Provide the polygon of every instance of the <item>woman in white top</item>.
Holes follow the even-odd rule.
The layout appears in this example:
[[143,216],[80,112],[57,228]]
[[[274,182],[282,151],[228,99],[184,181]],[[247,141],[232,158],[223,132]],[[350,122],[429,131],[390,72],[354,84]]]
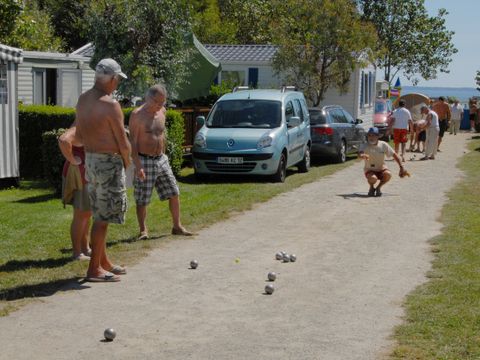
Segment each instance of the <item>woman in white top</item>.
[[438,142],[438,137],[440,129],[439,124],[439,119],[437,113],[429,109],[426,105],[421,108],[422,114],[426,115],[426,123],[427,121],[426,131],[425,156],[419,160],[434,159],[437,152]]

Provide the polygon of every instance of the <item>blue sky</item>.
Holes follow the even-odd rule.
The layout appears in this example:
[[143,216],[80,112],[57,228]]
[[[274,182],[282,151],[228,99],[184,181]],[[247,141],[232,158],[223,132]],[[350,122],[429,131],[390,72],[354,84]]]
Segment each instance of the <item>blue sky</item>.
[[[450,73],[439,73],[437,79],[428,81],[421,79],[417,86],[448,87],[476,87],[475,81],[476,71],[480,69],[480,47],[478,25],[479,27],[480,5],[480,0],[426,0],[425,4],[430,15],[436,15],[439,8],[445,8],[449,13],[446,17],[446,25],[447,29],[454,31],[453,42],[458,51],[453,57],[449,67]],[[403,85],[413,85],[405,78],[399,77]]]

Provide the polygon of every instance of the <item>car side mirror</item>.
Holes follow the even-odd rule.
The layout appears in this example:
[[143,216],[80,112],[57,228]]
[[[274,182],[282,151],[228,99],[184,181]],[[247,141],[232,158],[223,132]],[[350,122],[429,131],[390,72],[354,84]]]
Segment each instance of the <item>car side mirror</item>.
[[298,126],[301,124],[301,120],[300,117],[296,116],[291,116],[287,121],[287,127],[290,128]]
[[358,117],[355,121],[355,124],[359,125],[357,124],[362,124],[363,122],[363,120],[362,119],[358,119]]
[[197,116],[196,119],[197,123],[199,126],[203,126],[205,123],[205,117],[203,116]]

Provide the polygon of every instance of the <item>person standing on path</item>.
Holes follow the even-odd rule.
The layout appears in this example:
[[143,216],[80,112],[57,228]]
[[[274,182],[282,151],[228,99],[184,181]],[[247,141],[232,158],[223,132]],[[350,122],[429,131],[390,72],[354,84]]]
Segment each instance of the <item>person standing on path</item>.
[[[400,167],[400,171],[399,175],[402,177],[408,174],[403,167],[401,159],[388,143],[379,140],[379,130],[375,127],[371,127],[367,133],[367,144],[361,146],[358,157],[365,160],[364,173],[370,186],[368,193],[369,197],[375,196],[379,198],[382,194],[381,188],[391,179],[392,174],[385,164],[385,156],[393,157]],[[377,186],[375,187],[377,182],[379,182]]]
[[460,105],[458,100],[455,100],[454,103],[451,108],[451,119],[450,134],[452,134],[456,135],[459,130],[460,126],[461,119],[464,111],[462,105]]
[[96,66],[94,86],[80,96],[76,107],[77,125],[77,133],[85,147],[86,155],[86,177],[94,221],[91,232],[92,255],[87,273],[86,280],[94,282],[112,282],[121,280],[118,275],[127,273],[124,268],[113,264],[106,255],[106,237],[109,223],[123,224],[125,220],[125,215],[127,204],[125,176],[125,169],[130,163],[130,156],[131,148],[124,127],[124,117],[119,103],[113,99],[111,95],[117,88],[121,78],[127,78],[116,61],[112,59],[103,59]]
[[426,116],[426,135],[425,152],[425,156],[419,160],[427,160],[429,159],[434,160],[437,152],[438,140],[439,131],[440,131],[438,116],[435,111],[429,109],[425,104],[421,109],[421,113]]
[[477,120],[478,113],[478,109],[476,100],[474,99],[470,99],[469,102],[469,113],[470,127],[470,131],[474,132],[475,130],[475,124]]
[[73,208],[73,217],[70,229],[73,253],[73,259],[78,260],[90,260],[91,250],[89,246],[89,235],[88,237],[90,219],[92,214],[90,204],[88,193],[87,182],[85,178],[85,153],[83,145],[78,140],[76,136],[76,124],[75,123],[58,138],[59,147],[66,160],[62,172],[62,198],[63,204],[71,204]]
[[133,111],[130,118],[130,137],[132,145],[132,158],[135,166],[134,193],[138,223],[140,231],[138,240],[148,239],[148,231],[145,223],[147,214],[147,207],[150,201],[154,186],[161,201],[169,199],[169,206],[173,224],[172,235],[190,236],[194,235],[183,227],[180,220],[180,209],[179,190],[176,180],[169,164],[168,158],[165,154],[166,144],[166,110],[164,106],[167,98],[167,91],[163,85],[156,85],[147,90],[144,104]]
[[408,133],[409,127],[413,133],[413,122],[411,114],[409,110],[405,108],[406,104],[404,99],[399,101],[399,107],[392,113],[391,119],[393,126],[394,143],[395,147],[395,151],[398,155],[399,145],[401,145],[401,156],[402,162],[405,162],[405,150],[406,144],[408,140]]
[[444,134],[448,127],[449,122],[451,117],[450,107],[442,95],[437,102],[432,106],[432,110],[438,115],[439,123],[438,143],[437,147],[437,151],[441,152],[440,151],[440,145],[442,141]]

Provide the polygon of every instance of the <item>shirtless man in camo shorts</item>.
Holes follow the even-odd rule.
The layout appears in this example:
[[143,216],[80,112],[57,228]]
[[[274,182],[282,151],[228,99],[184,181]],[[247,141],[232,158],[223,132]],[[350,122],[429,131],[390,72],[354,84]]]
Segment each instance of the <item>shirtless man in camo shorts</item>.
[[119,103],[111,97],[112,92],[117,89],[121,78],[126,78],[119,65],[114,59],[103,59],[96,66],[94,87],[80,96],[76,108],[76,134],[84,145],[86,155],[85,159],[86,177],[88,184],[88,190],[94,221],[91,232],[91,240],[92,252],[86,280],[94,282],[113,282],[121,280],[118,275],[127,273],[124,268],[111,262],[106,253],[106,236],[109,223],[123,224],[127,205],[125,179],[125,169],[130,163],[130,152],[131,148],[127,138],[123,123],[124,117]]
[[129,124],[130,138],[132,145],[132,158],[135,166],[134,195],[136,203],[136,209],[140,232],[138,239],[143,240],[148,238],[148,232],[145,222],[147,214],[147,209],[154,186],[161,201],[169,199],[169,206],[173,224],[172,235],[180,235],[189,236],[194,235],[182,226],[180,219],[180,212],[179,189],[165,153],[166,143],[166,110],[164,106],[167,98],[167,93],[164,85],[156,85],[148,89],[145,98],[145,104],[134,110],[131,115]]

